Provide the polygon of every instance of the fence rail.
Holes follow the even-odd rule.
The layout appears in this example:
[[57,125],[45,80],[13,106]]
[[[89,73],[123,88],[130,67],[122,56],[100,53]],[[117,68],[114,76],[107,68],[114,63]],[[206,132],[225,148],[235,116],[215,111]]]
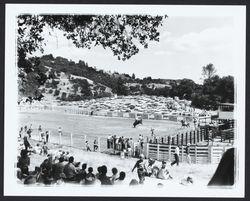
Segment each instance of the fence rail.
[[[45,110],[58,111],[73,114],[86,115],[90,115],[99,116],[115,117],[128,118],[138,118],[156,120],[167,120],[177,122],[183,120],[187,122],[193,122],[193,116],[176,115],[164,114],[153,113],[133,112],[119,112],[102,110],[98,111],[92,111],[87,109],[75,107],[76,106],[58,106],[52,105],[48,106],[42,105],[19,105],[18,107],[20,111],[27,110]],[[206,117],[206,122],[208,122],[212,119],[210,117]],[[205,117],[201,117],[202,120]]]
[[[200,164],[213,163],[219,163],[220,160],[224,152],[228,149],[232,147],[233,146],[219,146],[195,145],[191,145],[190,148],[190,152],[191,162],[194,163]],[[145,152],[147,158],[153,158],[157,160],[163,161],[164,160],[169,161],[173,161],[174,157],[175,149],[177,145],[157,144],[147,143]],[[180,161],[185,163],[186,159],[186,155],[185,150],[186,146],[180,146]]]

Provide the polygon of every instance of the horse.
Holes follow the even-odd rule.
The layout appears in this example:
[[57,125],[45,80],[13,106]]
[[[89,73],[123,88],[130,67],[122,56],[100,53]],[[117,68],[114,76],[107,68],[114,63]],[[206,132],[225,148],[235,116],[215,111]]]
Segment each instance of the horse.
[[182,127],[190,127],[190,124],[187,122],[183,120],[181,120]]
[[139,124],[142,124],[142,119],[138,120],[136,119],[133,124],[134,128]]

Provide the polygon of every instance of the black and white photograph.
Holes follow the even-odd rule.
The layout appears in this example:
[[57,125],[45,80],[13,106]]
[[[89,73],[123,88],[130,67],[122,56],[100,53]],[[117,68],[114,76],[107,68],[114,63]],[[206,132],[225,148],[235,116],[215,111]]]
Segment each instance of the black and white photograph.
[[161,197],[244,197],[245,179],[245,82],[246,6],[164,5],[111,5],[73,4],[69,5],[57,4],[6,4],[5,83],[4,175],[4,195],[15,196],[82,196]]

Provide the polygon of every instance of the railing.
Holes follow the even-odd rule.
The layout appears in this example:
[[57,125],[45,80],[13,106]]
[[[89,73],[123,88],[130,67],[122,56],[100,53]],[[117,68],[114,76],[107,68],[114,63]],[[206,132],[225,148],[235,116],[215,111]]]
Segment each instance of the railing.
[[[153,114],[138,112],[120,112],[101,110],[99,111],[93,111],[92,115],[97,116],[117,117],[126,118],[134,118],[132,119],[139,118],[153,120],[167,120],[177,122],[183,120],[187,122],[192,122],[193,120],[193,116],[175,115],[152,113]],[[54,106],[36,105],[19,105],[18,107],[20,111],[31,110],[45,110],[58,111],[73,114],[87,115],[91,115],[91,110],[87,109],[79,108],[75,106],[58,106],[52,105]],[[206,121],[209,122],[209,120]]]
[[[233,146],[217,146],[197,145],[190,145],[190,152],[191,162],[194,163],[200,164],[215,163],[219,163],[220,160],[224,152],[228,149],[232,147]],[[147,143],[146,145],[146,149],[145,153],[147,158],[151,158],[162,161],[173,161],[174,157],[175,149],[177,145],[157,144]],[[186,155],[185,150],[186,146],[180,146],[180,162],[186,162]]]
[[[49,136],[48,141],[49,145],[53,145],[61,147],[64,146],[71,148],[82,149],[80,150],[87,151],[87,148],[85,143],[87,140],[91,151],[94,151],[94,145],[98,145],[96,151],[105,153],[114,154],[119,154],[124,151],[124,150],[121,143],[116,143],[116,140],[113,140],[112,146],[110,146],[110,142],[108,140],[108,135],[107,137],[103,137],[88,135],[83,135],[75,133],[64,132],[64,130],[62,134],[59,134],[57,130],[55,129],[50,130],[45,128],[43,130],[49,132]],[[141,146],[138,142],[132,142],[132,144],[130,144],[131,149],[130,150],[129,156],[133,157],[137,157],[142,153],[146,154],[145,153],[145,146]],[[45,132],[44,132],[44,136],[42,140],[41,134],[42,133],[37,130],[39,129],[33,129],[31,135],[31,139],[35,141],[33,145],[31,146],[36,146],[37,143],[42,144],[45,140],[46,142]],[[128,147],[126,143],[125,148],[128,152]],[[18,139],[22,140],[23,136],[23,135]],[[93,142],[96,141],[95,143]],[[116,144],[115,146],[113,145]]]

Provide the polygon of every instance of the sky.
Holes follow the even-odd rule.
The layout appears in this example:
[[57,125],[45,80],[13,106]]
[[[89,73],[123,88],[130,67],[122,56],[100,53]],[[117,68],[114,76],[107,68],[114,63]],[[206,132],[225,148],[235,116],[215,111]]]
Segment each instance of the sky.
[[150,42],[147,49],[142,48],[137,55],[126,61],[121,61],[114,57],[110,49],[105,50],[101,47],[96,47],[89,49],[77,48],[68,40],[64,37],[62,31],[54,30],[51,35],[45,34],[45,40],[46,44],[44,53],[37,52],[33,55],[39,56],[46,54],[53,54],[53,57],[60,56],[76,62],[82,60],[86,62],[91,66],[113,72],[116,71],[120,73],[135,74],[135,76],[141,78],[151,76],[152,78],[175,79],[181,79],[186,78],[194,80],[197,83],[202,83],[203,79],[202,74],[202,67],[210,63],[214,65],[219,76],[234,75],[234,45],[235,41],[234,34],[234,21],[232,17],[220,16],[213,17],[181,16],[169,16],[160,28],[160,42]]

